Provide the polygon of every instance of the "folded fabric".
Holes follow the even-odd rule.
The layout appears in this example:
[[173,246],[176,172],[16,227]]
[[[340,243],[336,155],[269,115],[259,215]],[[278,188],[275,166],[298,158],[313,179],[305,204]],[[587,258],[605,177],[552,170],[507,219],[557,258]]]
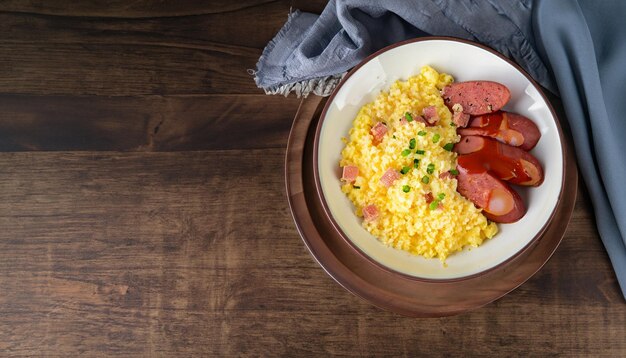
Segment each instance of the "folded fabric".
[[294,11],[278,34],[266,47],[254,71],[256,84],[270,94],[287,94],[293,92],[298,96],[312,94],[327,96],[342,77],[344,73],[370,54],[388,45],[404,40],[426,35],[450,36],[477,41],[487,45],[513,59],[530,73],[541,84],[555,93],[556,89],[534,46],[531,22],[531,0],[493,0],[471,1],[421,0],[406,1],[388,0],[375,1],[357,0],[331,0],[320,15]]
[[621,155],[621,139],[626,138],[626,103],[623,99],[626,88],[626,23],[621,19],[626,12],[626,0],[593,0],[488,0],[476,1],[428,0],[399,1],[331,0],[320,16],[296,11],[290,14],[287,23],[265,49],[254,72],[256,84],[270,94],[329,95],[346,72],[370,54],[387,45],[407,39],[427,35],[450,36],[473,40],[488,45],[521,65],[536,81],[555,94],[560,93],[572,132],[580,170],[592,198],[599,233],[611,260],[623,293],[626,298],[626,192],[619,185],[626,176],[626,162]]
[[624,156],[622,142],[626,137],[626,23],[623,18],[626,13],[626,1],[620,0],[587,1],[565,0],[542,0],[535,3],[533,19],[538,48],[553,71],[572,133],[581,174],[590,194],[594,209],[598,231],[612,263],[623,293],[626,299],[626,190],[621,187],[626,177],[626,160]]

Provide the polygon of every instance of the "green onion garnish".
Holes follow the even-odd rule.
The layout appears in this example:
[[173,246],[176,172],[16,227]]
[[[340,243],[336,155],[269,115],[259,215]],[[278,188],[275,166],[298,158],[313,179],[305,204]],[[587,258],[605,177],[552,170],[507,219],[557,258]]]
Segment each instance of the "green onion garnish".
[[454,122],[450,122],[450,126],[455,127],[456,127],[456,124]]
[[353,188],[355,189],[359,189],[362,187],[353,185]]
[[436,201],[432,201],[429,206],[430,210],[434,210],[437,209],[438,205],[439,205],[439,201],[435,200]]
[[425,152],[424,150],[416,150],[416,152],[414,153],[422,155],[426,153]]
[[439,200],[443,200],[445,197],[445,193],[439,193],[438,196],[437,196]]
[[455,175],[459,175],[459,171],[456,169],[451,169],[450,172],[451,174],[457,176]]
[[443,146],[443,149],[447,151],[452,151],[453,147],[454,147],[454,143],[447,143],[447,144]]
[[412,115],[408,112],[406,112],[405,115],[405,117],[409,123],[410,122],[414,120],[413,119]]
[[410,149],[414,149],[416,145],[416,141],[415,138],[411,138],[409,143],[409,147]]
[[408,185],[404,185],[402,188],[403,192],[408,193],[410,191],[410,187]]
[[429,178],[428,176],[424,176],[425,177],[422,177],[421,181],[423,182],[421,183],[428,184],[429,182]]
[[400,171],[400,173],[404,175],[405,174],[409,172],[410,168],[409,166],[404,166]]
[[396,140],[396,136],[395,135],[392,136],[394,140],[395,138]]
[[408,156],[411,152],[411,150],[407,149],[406,149],[402,151],[401,154],[404,157]]
[[413,164],[415,169],[416,167],[416,170],[419,166],[419,161],[421,160],[417,159],[414,159]]
[[438,142],[440,138],[440,134],[436,133],[435,133],[432,139],[432,140],[433,143],[437,143]]
[[428,133],[425,131],[419,131],[418,134],[420,136],[424,136]]
[[428,164],[427,168],[427,172],[428,174],[432,174],[434,173],[435,165],[431,163],[429,164]]

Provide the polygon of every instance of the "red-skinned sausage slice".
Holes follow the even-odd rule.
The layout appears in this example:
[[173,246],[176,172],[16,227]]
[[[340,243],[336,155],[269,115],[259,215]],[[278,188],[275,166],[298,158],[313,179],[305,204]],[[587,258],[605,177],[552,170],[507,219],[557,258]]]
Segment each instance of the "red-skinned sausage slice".
[[511,223],[519,220],[526,213],[526,209],[522,200],[518,193],[505,183],[500,180],[487,171],[477,172],[473,172],[459,165],[457,167],[459,174],[457,177],[457,191],[463,196],[474,203],[477,206],[483,209],[483,214],[489,219],[495,222],[502,223]]
[[509,101],[511,96],[508,88],[504,85],[496,82],[488,81],[470,81],[466,82],[453,83],[445,87],[442,91],[442,96],[445,103],[452,112],[454,104],[462,105],[463,113],[471,115],[481,115],[497,111],[505,105]]
[[542,166],[536,158],[527,152],[519,148],[507,145],[490,138],[477,136],[464,136],[459,143],[455,145],[453,150],[461,155],[457,158],[459,165],[473,171],[489,170],[498,178],[515,184],[527,186],[538,186],[543,182],[544,176]]
[[533,121],[521,115],[504,111],[500,111],[495,113],[479,116],[471,119],[468,128],[460,129],[457,132],[462,135],[476,135],[492,137],[503,143],[518,147],[527,151],[535,147],[541,136],[539,129]]

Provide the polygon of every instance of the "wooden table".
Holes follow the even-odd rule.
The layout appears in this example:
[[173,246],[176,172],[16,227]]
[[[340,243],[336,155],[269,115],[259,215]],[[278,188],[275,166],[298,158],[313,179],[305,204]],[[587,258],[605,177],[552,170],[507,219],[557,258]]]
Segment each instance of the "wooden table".
[[299,99],[264,95],[254,84],[246,70],[254,67],[262,49],[284,23],[290,6],[320,13],[325,1],[134,1],[83,2],[10,0],[0,3],[0,304],[0,355],[50,356],[63,355],[213,356],[404,355],[502,355],[543,356],[563,354],[624,356],[626,352],[626,306],[596,230],[588,193],[581,188],[571,224],[559,249],[545,267],[518,290],[483,308],[453,317],[437,319],[410,319],[379,310],[351,295],[332,280],[310,256],[297,233],[288,208],[283,173],[286,140]]

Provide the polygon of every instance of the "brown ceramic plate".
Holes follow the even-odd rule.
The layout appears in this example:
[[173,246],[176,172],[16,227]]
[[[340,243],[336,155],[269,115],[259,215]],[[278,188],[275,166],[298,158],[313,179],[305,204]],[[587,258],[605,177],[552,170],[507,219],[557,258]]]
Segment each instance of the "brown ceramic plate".
[[480,307],[501,297],[526,281],[544,265],[560,243],[572,213],[577,191],[577,168],[571,151],[565,150],[564,194],[551,220],[540,239],[535,241],[520,254],[495,269],[480,275],[463,279],[438,282],[421,280],[386,269],[363,256],[342,238],[326,215],[317,194],[313,174],[313,145],[316,126],[325,102],[318,96],[303,100],[294,120],[287,147],[285,172],[287,193],[292,214],[300,235],[312,255],[330,276],[350,292],[380,308],[413,317],[435,317],[452,315]]
[[[457,280],[481,274],[494,269],[519,255],[541,237],[555,213],[563,192],[565,160],[564,139],[556,114],[540,88],[519,66],[498,53],[484,46],[473,42],[451,38],[435,37],[423,37],[395,44],[380,50],[364,60],[347,74],[329,98],[320,117],[315,136],[313,158],[316,187],[323,208],[328,218],[345,240],[369,259],[389,269],[409,276],[426,280]],[[439,75],[427,66],[452,75],[456,81],[489,80],[505,84],[511,92],[511,98],[503,109],[531,118],[541,131],[541,139],[531,152],[542,164],[546,178],[539,187],[516,187],[527,206],[526,214],[516,223],[498,225],[500,230],[494,239],[487,240],[477,249],[467,248],[448,257],[444,266],[438,260],[428,259],[386,246],[362,227],[362,219],[356,216],[354,206],[341,191],[339,162],[344,144],[341,137],[347,136],[353,120],[362,106],[373,101],[381,91],[387,91],[396,80],[402,80],[426,70],[425,78]],[[396,119],[384,118],[388,122]]]

